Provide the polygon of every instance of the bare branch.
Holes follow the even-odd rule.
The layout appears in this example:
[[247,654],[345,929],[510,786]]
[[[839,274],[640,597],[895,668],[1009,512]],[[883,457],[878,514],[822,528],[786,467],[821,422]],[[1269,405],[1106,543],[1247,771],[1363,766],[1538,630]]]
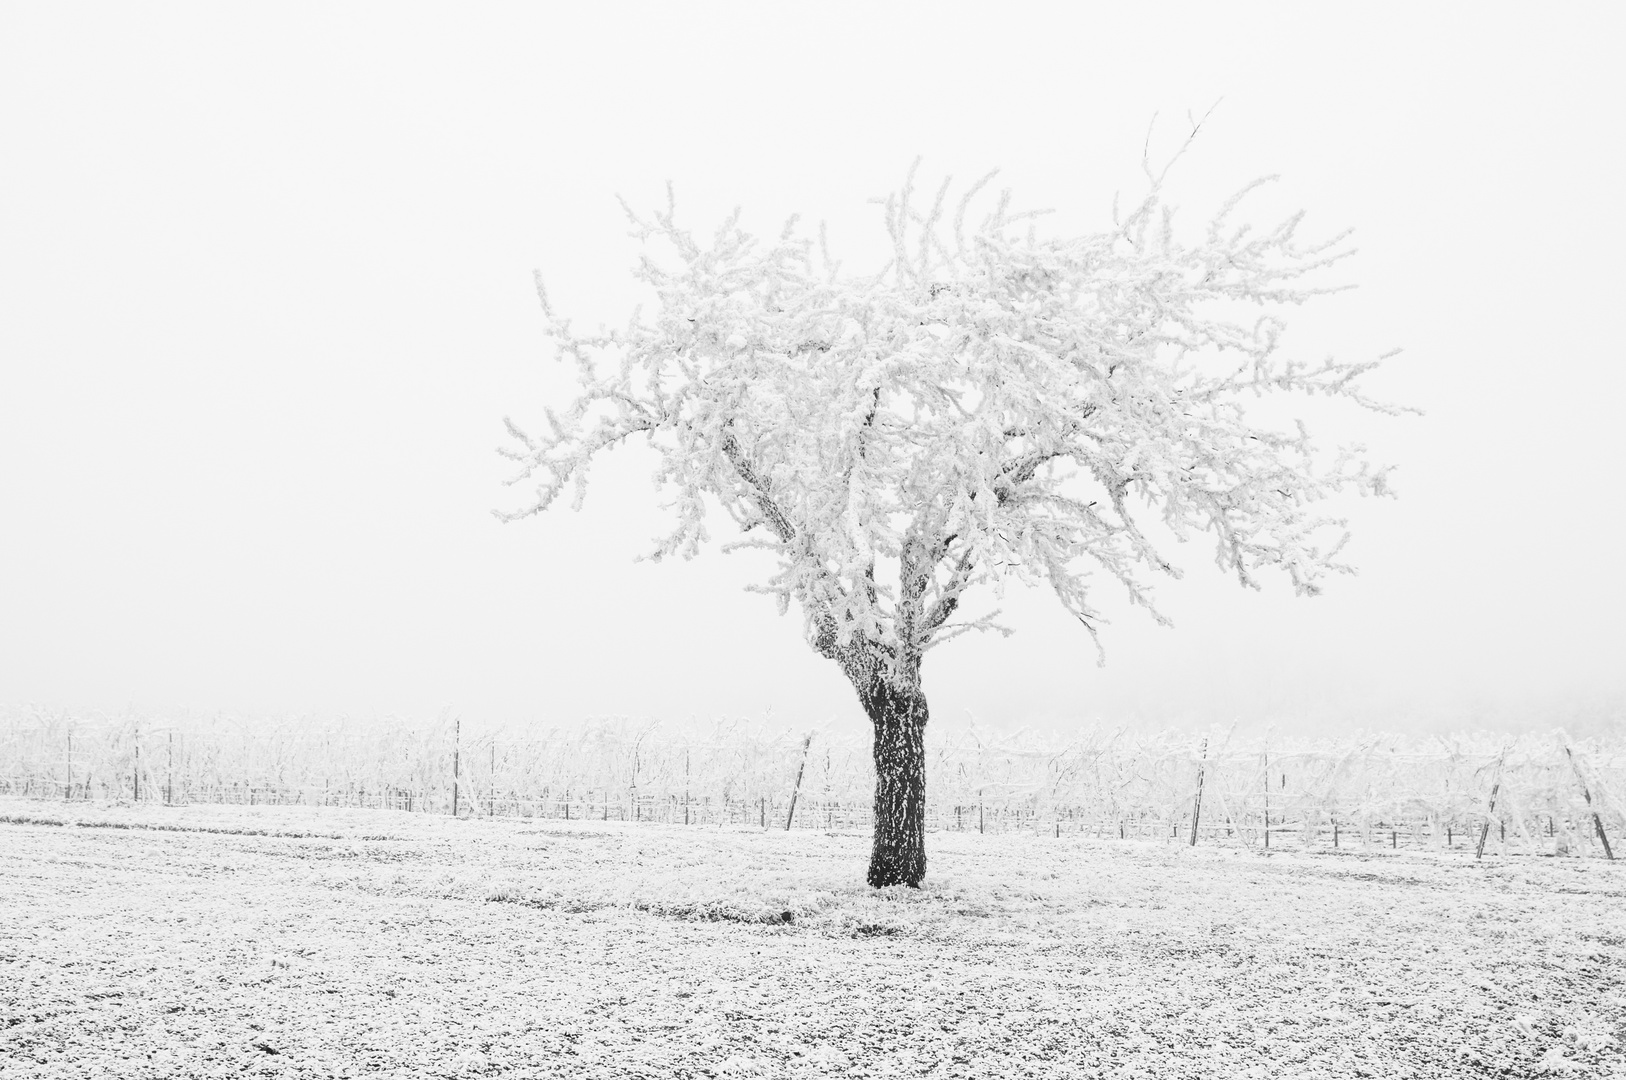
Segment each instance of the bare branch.
[[764,519],[782,543],[790,544],[796,537],[796,529],[781,510],[768,490],[766,483],[759,477],[741,450],[731,430],[725,429],[722,436],[722,450],[739,475],[752,490],[754,498],[760,507]]

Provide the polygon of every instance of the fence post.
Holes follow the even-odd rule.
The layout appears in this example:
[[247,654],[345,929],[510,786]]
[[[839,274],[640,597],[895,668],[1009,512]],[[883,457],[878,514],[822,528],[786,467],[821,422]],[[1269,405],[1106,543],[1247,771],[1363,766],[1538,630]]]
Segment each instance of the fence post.
[[803,777],[809,747],[813,736],[811,731],[804,740],[802,760],[799,767],[787,816],[786,831],[791,830],[800,784]]
[[1264,848],[1268,849],[1270,845],[1269,779],[1268,749],[1262,752],[1262,756],[1264,775],[1264,798],[1262,835]]
[[67,730],[66,775],[66,782],[64,792],[65,801],[71,799],[72,781],[72,747],[71,724]]
[[1481,859],[1488,834],[1491,818],[1495,813],[1495,806],[1500,784],[1503,766],[1509,745],[1504,743],[1504,747],[1498,759],[1487,810],[1487,815],[1481,829],[1476,851],[1476,861]]
[[172,728],[168,733],[167,740],[168,748],[168,756],[165,795],[165,806],[173,805],[173,756],[174,732]]
[[1564,742],[1564,748],[1570,764],[1580,785],[1587,806],[1592,815],[1596,830],[1608,860],[1613,861],[1613,853],[1599,813],[1594,808],[1589,788],[1566,738]]
[[458,816],[459,802],[460,756],[460,717],[454,720],[454,748],[453,793],[451,815],[454,819]]
[[1197,841],[1203,790],[1206,755],[1207,738],[1203,738],[1194,806],[1190,840],[1189,846],[1195,846]]
[[134,745],[133,790],[133,797],[132,802],[139,802],[140,794],[139,782],[140,778],[140,753],[139,730],[138,724],[134,729],[133,741]]

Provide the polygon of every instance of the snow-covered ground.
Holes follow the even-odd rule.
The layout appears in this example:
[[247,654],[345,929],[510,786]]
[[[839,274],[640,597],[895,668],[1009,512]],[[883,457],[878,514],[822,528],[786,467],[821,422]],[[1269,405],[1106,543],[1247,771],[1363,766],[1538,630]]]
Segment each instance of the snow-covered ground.
[[1036,835],[932,834],[927,887],[876,892],[862,885],[868,840],[857,835],[597,823],[454,821],[404,813],[257,807],[95,807],[0,799],[0,1077],[385,1076],[1465,1077],[1547,1075],[1626,1077],[1626,865],[1574,859],[1248,851]]

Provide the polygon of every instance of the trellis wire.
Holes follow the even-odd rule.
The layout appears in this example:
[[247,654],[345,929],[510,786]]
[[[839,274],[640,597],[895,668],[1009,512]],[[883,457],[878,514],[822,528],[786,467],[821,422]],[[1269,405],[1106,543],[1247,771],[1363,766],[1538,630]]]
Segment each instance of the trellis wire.
[[[223,717],[165,722],[149,717],[74,717],[37,710],[0,712],[0,791],[40,798],[354,806],[450,814],[455,798],[466,815],[852,830],[869,829],[874,777],[863,731],[774,729],[742,721],[695,726],[608,719],[570,727],[475,726],[450,716],[428,723],[293,720],[254,724]],[[1626,736],[1571,740],[1560,731],[1423,737],[1369,734],[1334,739],[1086,728],[1066,737],[940,725],[928,729],[928,828],[941,830],[1045,833],[1280,846],[1426,848],[1514,852],[1612,855],[1626,832]]]

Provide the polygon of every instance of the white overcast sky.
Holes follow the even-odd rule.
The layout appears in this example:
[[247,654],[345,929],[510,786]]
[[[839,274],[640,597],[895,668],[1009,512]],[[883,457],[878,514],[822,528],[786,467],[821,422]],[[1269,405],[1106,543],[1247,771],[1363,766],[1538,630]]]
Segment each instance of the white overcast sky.
[[638,255],[613,196],[650,208],[675,181],[681,217],[706,230],[737,203],[761,232],[794,211],[829,222],[833,246],[855,268],[877,249],[879,214],[866,200],[896,187],[917,155],[927,176],[973,178],[996,166],[1021,203],[1057,208],[1056,226],[1091,231],[1109,224],[1114,191],[1135,192],[1142,144],[1155,113],[1153,150],[1172,151],[1185,115],[1224,100],[1175,176],[1175,199],[1196,220],[1255,175],[1282,174],[1264,208],[1307,209],[1311,234],[1356,228],[1355,291],[1303,310],[1286,340],[1305,355],[1365,358],[1403,346],[1370,386],[1428,414],[1401,420],[1337,413],[1331,420],[1398,465],[1399,500],[1353,502],[1355,576],[1307,601],[1276,580],[1250,593],[1216,571],[1206,542],[1174,550],[1188,577],[1159,588],[1176,629],[1164,630],[1105,590],[1107,667],[1049,594],[1007,594],[1013,638],[962,639],[927,658],[933,716],[1002,724],[1263,722],[1333,732],[1352,726],[1561,723],[1619,715],[1626,696],[1622,336],[1626,83],[1617,53],[1626,29],[1615,5],[558,5],[6,4],[0,17],[0,703],[82,711],[434,716],[562,722],[598,715],[863,723],[851,690],[766,598],[744,592],[759,565],[712,551],[691,563],[634,563],[663,525],[645,451],[623,451],[596,471],[586,506],[502,526],[490,511],[520,506],[529,492],[503,487],[502,416],[533,422],[571,386],[548,352],[529,274],[540,267],[556,303],[584,325],[623,320],[638,296],[627,271]]

